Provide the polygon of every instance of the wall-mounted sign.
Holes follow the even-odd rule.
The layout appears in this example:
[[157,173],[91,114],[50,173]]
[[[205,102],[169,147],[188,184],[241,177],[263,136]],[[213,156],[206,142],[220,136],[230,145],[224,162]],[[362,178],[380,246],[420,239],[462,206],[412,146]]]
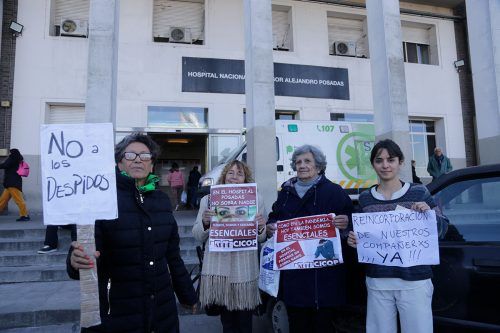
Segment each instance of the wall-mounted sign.
[[[344,68],[337,68],[279,63],[274,63],[275,96],[283,96],[317,98],[349,100],[349,93],[348,70]],[[189,92],[241,94],[245,94],[245,68],[243,60],[182,57],[182,92]]]

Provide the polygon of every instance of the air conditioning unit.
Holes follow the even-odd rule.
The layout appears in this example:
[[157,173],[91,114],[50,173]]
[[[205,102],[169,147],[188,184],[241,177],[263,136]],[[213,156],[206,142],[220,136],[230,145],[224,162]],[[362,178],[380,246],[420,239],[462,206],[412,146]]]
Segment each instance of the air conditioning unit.
[[63,19],[65,18],[61,19],[60,30],[60,35],[63,36],[75,36],[86,37],[88,34],[88,21],[84,20],[74,19]]
[[170,30],[170,37],[169,42],[184,43],[192,43],[192,41],[191,32],[189,28],[181,27],[171,27]]
[[356,43],[351,41],[335,41],[333,44],[333,55],[350,56],[356,56]]

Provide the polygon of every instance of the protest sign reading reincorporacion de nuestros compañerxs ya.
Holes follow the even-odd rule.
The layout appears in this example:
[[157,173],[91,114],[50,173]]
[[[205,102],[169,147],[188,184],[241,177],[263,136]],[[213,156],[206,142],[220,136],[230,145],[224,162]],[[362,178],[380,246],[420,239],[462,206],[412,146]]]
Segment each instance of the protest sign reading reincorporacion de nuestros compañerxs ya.
[[54,225],[79,224],[94,224],[95,219],[117,219],[117,201],[113,130],[111,123],[86,123],[84,124],[58,124],[41,126],[41,163],[44,223]]
[[392,211],[371,213],[360,213],[352,215],[353,226],[358,240],[357,248],[358,262],[390,266],[409,267],[419,265],[439,265],[439,254],[436,216],[433,210],[422,212],[406,209]]
[[216,215],[212,217],[209,233],[209,250],[212,252],[227,252],[249,250],[257,250],[257,223],[255,220],[258,210],[257,187],[255,183],[250,183],[246,184],[237,184],[215,185],[211,187],[210,200],[210,208],[214,210]]
[[277,228],[275,236],[274,255],[274,270],[300,269],[319,268],[337,265],[343,263],[342,253],[339,232],[334,223],[334,214],[324,214],[297,218],[277,222]]

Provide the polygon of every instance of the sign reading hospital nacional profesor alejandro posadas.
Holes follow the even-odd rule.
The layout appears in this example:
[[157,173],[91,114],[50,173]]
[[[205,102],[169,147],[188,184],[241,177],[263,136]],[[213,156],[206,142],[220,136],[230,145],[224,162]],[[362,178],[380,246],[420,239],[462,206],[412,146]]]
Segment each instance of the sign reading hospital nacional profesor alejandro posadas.
[[[334,99],[349,100],[349,93],[348,70],[344,68],[339,68],[303,65],[279,63],[274,63],[275,96],[282,96]],[[245,66],[243,60],[182,57],[182,92],[189,92],[241,94],[245,94]]]

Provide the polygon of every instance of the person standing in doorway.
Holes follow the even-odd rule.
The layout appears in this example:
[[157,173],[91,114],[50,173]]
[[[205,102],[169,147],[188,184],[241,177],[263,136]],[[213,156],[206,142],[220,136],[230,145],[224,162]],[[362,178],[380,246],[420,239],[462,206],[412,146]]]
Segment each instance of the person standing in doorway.
[[19,209],[20,217],[15,221],[30,221],[30,217],[23,197],[22,188],[22,178],[17,172],[19,165],[23,160],[23,158],[18,149],[10,149],[10,155],[4,162],[0,164],[0,169],[5,169],[3,185],[4,190],[0,197],[0,211],[3,211],[6,207],[11,197],[13,198]]
[[438,178],[445,173],[450,172],[453,168],[451,163],[448,157],[447,157],[442,153],[442,149],[439,147],[434,148],[434,154],[429,157],[429,161],[428,163],[427,170],[432,177],[433,181]]
[[170,172],[167,177],[167,179],[169,183],[172,190],[174,196],[174,200],[173,205],[175,205],[175,210],[177,211],[181,202],[181,198],[182,192],[184,189],[184,178],[182,172],[179,171],[179,167],[177,163],[173,162],[171,167]]
[[194,166],[192,170],[190,172],[187,185],[188,189],[187,196],[187,204],[191,206],[192,209],[195,209],[197,206],[197,193],[198,183],[201,177],[201,175],[199,171],[198,170],[198,166]]

